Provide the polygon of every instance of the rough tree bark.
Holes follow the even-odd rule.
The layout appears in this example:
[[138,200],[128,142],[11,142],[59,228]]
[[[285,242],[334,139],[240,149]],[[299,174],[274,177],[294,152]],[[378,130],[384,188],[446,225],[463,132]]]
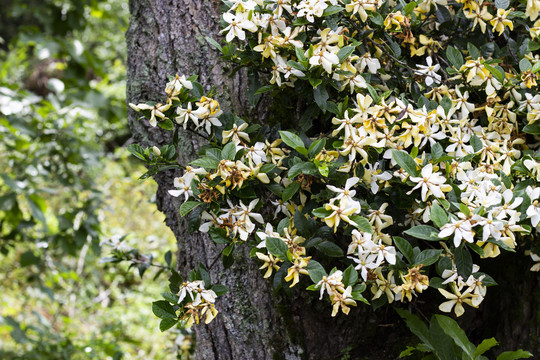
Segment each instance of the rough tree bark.
[[[219,316],[208,326],[196,326],[196,359],[338,359],[346,352],[354,359],[395,359],[409,339],[403,324],[391,309],[373,313],[368,307],[360,305],[349,317],[341,316],[331,319],[329,306],[309,295],[295,295],[285,298],[274,294],[270,283],[264,280],[254,261],[250,260],[246,249],[237,251],[235,265],[225,270],[218,258],[222,249],[201,234],[189,235],[185,221],[178,216],[179,202],[167,195],[167,190],[172,188],[173,180],[179,173],[170,171],[154,177],[159,186],[156,197],[158,208],[166,214],[166,223],[172,230],[178,240],[177,266],[183,276],[200,262],[210,269],[212,281],[226,285],[231,291],[218,300]],[[219,38],[219,0],[130,0],[131,21],[127,35],[128,49],[128,78],[127,101],[135,103],[164,98],[164,86],[169,76],[177,73],[189,75],[198,74],[204,87],[216,86],[218,90],[217,98],[224,108],[243,114],[256,112],[245,99],[246,77],[241,71],[230,79],[227,65],[218,61],[216,52],[204,40],[205,36]],[[538,350],[538,301],[524,300],[526,296],[533,300],[538,277],[529,274],[525,282],[520,278],[523,297],[517,299],[518,306],[511,306],[508,301],[486,304],[488,310],[479,311],[466,326],[480,337],[486,335],[484,324],[490,324],[491,335],[513,347],[522,346],[532,351]],[[151,128],[147,121],[138,121],[138,115],[130,111],[129,122],[135,141],[145,145],[164,145],[170,141],[170,134],[158,128]],[[180,140],[179,157],[184,164],[193,159],[203,139],[195,138],[189,133],[183,133]],[[498,312],[502,315],[497,322],[491,317]],[[501,305],[509,307],[512,311],[501,311]],[[516,325],[516,316],[523,320]]]

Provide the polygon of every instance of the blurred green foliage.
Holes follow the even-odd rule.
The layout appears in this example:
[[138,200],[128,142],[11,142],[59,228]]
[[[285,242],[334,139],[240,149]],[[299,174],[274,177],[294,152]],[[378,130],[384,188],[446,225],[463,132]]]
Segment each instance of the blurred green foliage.
[[[163,258],[166,250],[173,247],[174,239],[171,233],[163,234],[161,219],[148,199],[153,198],[152,189],[137,182],[133,176],[142,170],[130,162],[122,147],[130,137],[126,124],[125,87],[125,53],[124,35],[128,22],[127,0],[50,0],[28,1],[8,0],[3,2],[0,14],[0,203],[0,359],[165,359],[189,345],[189,334],[176,333],[174,345],[157,331],[150,304],[162,287],[151,280],[152,276],[159,276],[159,268],[149,270],[143,280],[127,266],[99,262],[110,250],[101,248],[100,243],[112,236],[133,233],[138,237],[128,237],[127,242],[147,258]],[[139,264],[139,271],[147,265]]]

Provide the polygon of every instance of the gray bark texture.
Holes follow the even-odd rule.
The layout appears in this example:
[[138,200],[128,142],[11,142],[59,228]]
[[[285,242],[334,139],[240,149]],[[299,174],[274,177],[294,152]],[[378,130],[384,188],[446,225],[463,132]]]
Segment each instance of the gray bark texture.
[[[168,195],[167,190],[173,187],[173,178],[182,174],[170,170],[154,177],[159,186],[156,197],[158,209],[166,214],[166,223],[173,231],[178,241],[177,268],[183,276],[200,262],[210,270],[212,282],[226,285],[230,292],[219,299],[216,305],[220,312],[212,324],[195,326],[197,359],[395,359],[401,350],[415,341],[391,308],[380,309],[375,313],[361,304],[347,316],[339,315],[332,319],[330,305],[317,299],[317,294],[311,295],[294,288],[291,296],[275,295],[270,282],[263,279],[262,274],[246,249],[235,249],[236,262],[226,270],[218,258],[223,246],[217,246],[203,234],[188,234],[186,222],[179,216],[179,201]],[[164,87],[169,76],[176,74],[196,75],[207,90],[213,85],[219,90],[216,97],[224,109],[232,110],[239,114],[256,114],[259,109],[253,109],[245,99],[246,77],[242,71],[229,78],[230,69],[217,58],[218,54],[205,42],[204,37],[219,38],[219,0],[130,0],[131,21],[127,36],[128,49],[127,100],[133,103],[165,99]],[[513,287],[506,287],[519,292],[500,301],[488,291],[487,304],[464,326],[480,339],[488,332],[504,344],[501,348],[512,349],[519,347],[538,353],[538,322],[539,314],[538,277],[527,272],[527,264],[520,264],[521,268],[505,280]],[[138,114],[130,110],[129,121],[135,142],[147,146],[168,144],[171,140],[171,133],[151,126],[145,121],[138,120]],[[190,133],[182,133],[178,150],[180,161],[185,164],[194,159],[197,150],[204,142]]]

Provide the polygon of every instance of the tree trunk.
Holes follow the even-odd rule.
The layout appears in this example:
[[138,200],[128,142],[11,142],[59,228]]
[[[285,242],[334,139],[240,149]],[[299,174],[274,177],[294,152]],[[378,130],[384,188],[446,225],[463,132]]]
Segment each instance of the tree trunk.
[[[208,268],[213,282],[225,284],[230,291],[216,302],[220,314],[210,325],[195,326],[196,340],[196,359],[339,359],[347,353],[354,359],[392,359],[414,340],[391,308],[379,310],[375,313],[367,306],[361,304],[347,316],[330,317],[330,305],[318,299],[317,294],[311,295],[294,288],[291,296],[274,295],[271,283],[263,279],[256,262],[250,259],[248,250],[240,248],[235,251],[235,264],[225,270],[219,258],[223,246],[217,246],[203,234],[189,235],[185,221],[180,218],[178,210],[180,202],[168,195],[167,190],[173,188],[173,179],[180,173],[169,171],[156,175],[155,179],[159,186],[156,198],[158,208],[166,214],[166,222],[178,240],[177,267],[183,276],[200,262]],[[219,0],[130,0],[131,22],[127,33],[128,51],[128,73],[127,94],[128,102],[136,103],[165,98],[164,88],[169,76],[176,74],[197,75],[206,90],[215,85],[218,90],[216,98],[224,108],[243,114],[256,112],[245,98],[246,76],[240,71],[232,78],[227,75],[229,68],[218,60],[218,54],[205,42],[205,37],[219,38]],[[523,346],[534,352],[538,350],[538,331],[537,320],[539,308],[532,293],[539,277],[530,275],[524,280],[522,304],[512,310],[522,318],[533,317],[531,321],[515,323],[510,316],[502,317],[500,322],[489,329],[490,334],[513,348]],[[149,126],[148,121],[138,121],[138,114],[130,111],[129,122],[135,141],[147,146],[168,144],[171,140],[169,132]],[[182,164],[194,159],[196,151],[203,143],[203,139],[195,138],[189,133],[182,133],[178,151]],[[486,335],[483,326],[493,313],[479,312],[466,326],[480,337]],[[432,298],[438,298],[434,289],[433,294]]]

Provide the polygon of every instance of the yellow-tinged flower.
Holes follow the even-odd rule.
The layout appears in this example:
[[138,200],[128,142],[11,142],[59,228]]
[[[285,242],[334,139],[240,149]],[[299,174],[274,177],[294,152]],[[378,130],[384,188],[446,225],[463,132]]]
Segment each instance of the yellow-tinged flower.
[[477,6],[472,8],[470,12],[464,11],[464,15],[469,19],[474,20],[472,29],[473,31],[478,24],[483,34],[486,32],[487,21],[491,21],[494,17],[488,11],[486,6],[479,7]]
[[529,30],[531,38],[532,39],[539,37],[540,31],[540,20],[537,20],[534,24]]
[[498,31],[498,35],[501,36],[504,31],[505,27],[507,27],[511,30],[513,30],[513,24],[511,20],[506,19],[510,12],[510,10],[506,10],[499,8],[497,11],[497,16],[490,21],[490,23],[493,27],[492,31],[494,32]]
[[527,0],[526,10],[525,14],[533,21],[538,17],[540,10],[540,0]]
[[387,297],[388,303],[392,303],[395,297],[393,291],[396,286],[392,271],[389,272],[386,278],[383,276],[382,271],[379,266],[375,271],[377,277],[375,281],[372,285],[371,290],[373,294],[373,300],[377,299],[384,293]]
[[306,257],[304,258],[299,258],[295,259],[294,264],[288,269],[288,273],[284,280],[287,281],[287,282],[293,280],[292,284],[289,286],[292,287],[294,286],[298,283],[300,274],[309,275],[308,271],[304,268],[307,267],[308,263],[311,258],[312,257]]
[[529,69],[529,70],[523,72],[521,76],[521,80],[524,82],[528,89],[534,86],[537,86],[537,82],[536,81],[538,77],[538,76]]
[[379,0],[353,0],[348,4],[346,6],[346,11],[352,13],[352,15],[358,13],[362,21],[366,22],[368,15],[366,12],[366,10],[375,12],[379,6],[380,2]]
[[345,202],[340,202],[339,206],[331,204],[326,204],[325,207],[326,210],[332,210],[333,212],[328,216],[324,218],[325,223],[331,228],[333,227],[335,233],[337,230],[337,228],[341,220],[343,220],[352,225],[357,226],[355,222],[348,217],[352,215],[360,212],[361,208],[354,206],[349,206],[352,204]]
[[257,251],[256,255],[260,260],[264,261],[264,264],[258,269],[262,269],[267,268],[267,270],[264,276],[264,278],[269,278],[272,274],[273,270],[279,270],[280,266],[276,264],[281,261],[279,258],[275,258],[270,254],[266,255],[262,253],[258,252]]
[[331,300],[333,305],[333,310],[332,315],[334,318],[337,314],[340,308],[344,314],[349,314],[350,310],[349,306],[356,306],[356,301],[352,297],[352,286],[348,286],[345,290],[343,294],[338,292],[334,292],[331,296]]
[[457,317],[461,316],[465,311],[463,305],[464,303],[476,308],[481,300],[481,296],[479,295],[471,294],[471,288],[468,288],[465,292],[461,293],[454,284],[452,287],[454,293],[451,293],[441,288],[440,287],[439,292],[448,300],[440,305],[439,309],[444,312],[451,312],[453,307],[455,313]]
[[388,14],[385,20],[384,21],[385,30],[390,31],[397,32],[401,32],[402,29],[401,26],[405,21],[405,16],[401,14],[401,11],[396,11],[398,12]]
[[422,46],[417,49],[412,46],[411,47],[411,56],[421,56],[425,55],[426,51],[427,51],[430,56],[433,53],[437,53],[438,49],[442,49],[442,48],[441,44],[437,41],[433,40],[433,38],[429,38],[423,34],[419,36],[419,41]]

